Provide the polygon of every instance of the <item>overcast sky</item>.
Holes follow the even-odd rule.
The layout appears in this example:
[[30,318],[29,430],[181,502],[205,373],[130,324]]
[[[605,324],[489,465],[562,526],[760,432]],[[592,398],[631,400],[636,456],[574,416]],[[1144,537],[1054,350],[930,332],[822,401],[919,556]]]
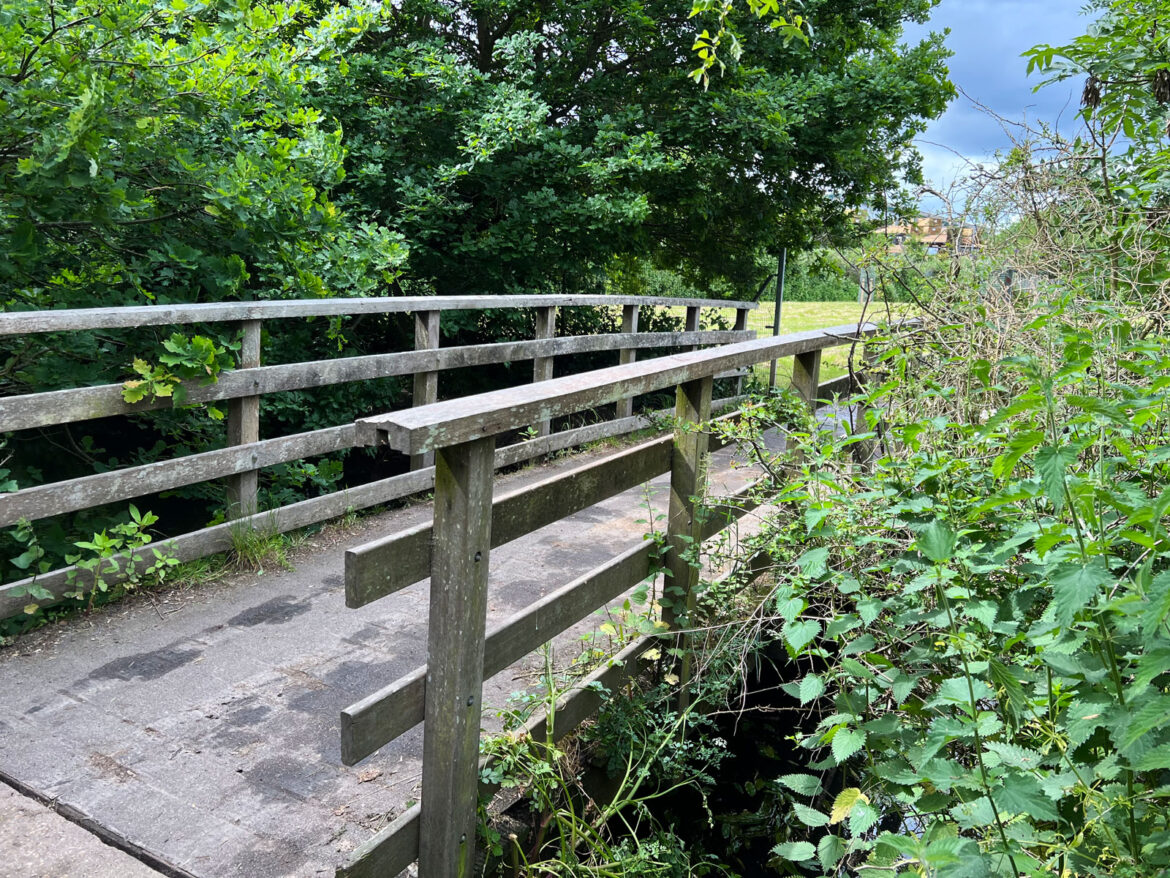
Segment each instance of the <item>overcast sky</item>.
[[1015,120],[1062,122],[1061,128],[1066,134],[1075,130],[1074,117],[1083,83],[1072,81],[1032,92],[1040,77],[1026,75],[1027,61],[1019,55],[1038,43],[1062,44],[1084,32],[1093,19],[1080,14],[1082,0],[942,0],[928,25],[907,28],[907,41],[913,41],[925,31],[951,29],[945,41],[954,54],[949,60],[950,78],[972,101],[959,95],[941,118],[933,122],[918,142],[927,178],[943,189],[953,178],[965,160],[977,161],[1011,145],[998,122],[973,106],[972,100],[982,103],[1001,116]]

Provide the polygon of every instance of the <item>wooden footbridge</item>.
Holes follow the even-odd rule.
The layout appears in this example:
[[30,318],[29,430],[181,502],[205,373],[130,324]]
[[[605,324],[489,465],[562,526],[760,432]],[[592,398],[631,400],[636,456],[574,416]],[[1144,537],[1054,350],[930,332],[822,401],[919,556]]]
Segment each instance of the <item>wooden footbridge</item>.
[[[739,376],[756,364],[793,357],[793,384],[810,403],[850,389],[849,378],[822,385],[819,379],[822,350],[856,343],[877,330],[868,324],[756,339],[745,327],[750,303],[642,298],[546,297],[326,300],[33,312],[0,315],[0,335],[219,322],[238,324],[244,340],[240,369],[222,374],[215,385],[189,387],[188,402],[230,401],[225,449],[20,490],[0,498],[0,526],[52,516],[213,479],[226,479],[236,521],[167,539],[168,551],[185,560],[229,549],[232,529],[245,525],[287,531],[433,488],[434,519],[353,547],[344,554],[345,606],[362,608],[430,577],[426,662],[341,710],[339,758],[347,766],[362,761],[423,723],[422,799],[351,852],[336,874],[347,876],[393,876],[417,860],[423,878],[469,875],[474,853],[483,681],[641,582],[653,570],[653,544],[634,545],[523,608],[489,632],[486,625],[492,550],[666,473],[670,484],[666,559],[674,599],[667,602],[667,622],[683,623],[698,580],[698,571],[682,559],[684,546],[709,538],[750,509],[752,491],[720,501],[713,516],[696,514],[713,442],[707,433],[685,428],[736,402],[711,400],[716,377]],[[261,366],[260,327],[263,320],[396,312],[414,314],[416,350],[305,363]],[[394,375],[413,375],[414,407],[294,436],[259,438],[259,400],[263,394]],[[257,472],[264,467],[347,447],[385,445],[412,457],[412,472],[272,510],[256,511]],[[642,427],[646,422],[632,413],[635,396],[674,388],[676,431],[498,496],[492,489],[498,467]],[[0,430],[8,432],[161,408],[167,402],[124,403],[119,384],[0,399]],[[440,346],[440,314],[447,310],[501,307],[536,309],[536,339],[454,348]],[[438,375],[446,369],[532,359],[533,384],[437,402]],[[621,306],[623,332],[599,336],[555,336],[558,308]],[[683,305],[687,310],[685,332],[638,333],[639,309],[650,305]],[[614,349],[618,366],[553,378],[557,355]],[[566,733],[596,708],[596,692],[586,679],[558,711],[557,735]],[[554,433],[549,426],[568,414],[613,405],[614,418],[595,425]],[[699,330],[703,308],[735,308],[734,330]],[[11,614],[27,603],[27,580],[0,587],[0,614]],[[72,587],[68,568],[39,575],[35,584],[58,595]],[[500,447],[500,440],[532,426],[539,437]],[[599,670],[595,678],[612,683],[622,664]],[[626,650],[629,659],[649,645],[639,641]],[[657,348],[683,352],[647,358]]]

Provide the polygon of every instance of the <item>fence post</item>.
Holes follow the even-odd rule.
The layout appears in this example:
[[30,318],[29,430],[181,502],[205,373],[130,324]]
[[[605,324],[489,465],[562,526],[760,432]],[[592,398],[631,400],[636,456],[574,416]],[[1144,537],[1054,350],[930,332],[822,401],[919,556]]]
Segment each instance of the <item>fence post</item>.
[[[625,305],[623,308],[622,327],[621,331],[623,335],[632,335],[637,334],[640,309],[639,305]],[[618,400],[616,405],[615,418],[620,419],[632,416],[633,412],[633,397]],[[625,365],[635,362],[637,358],[637,349],[623,347],[620,351],[620,364]]]
[[[414,313],[415,323],[415,351],[438,349],[440,343],[440,311],[422,311]],[[437,401],[438,371],[415,372],[413,382],[412,407],[431,404]],[[423,454],[411,456],[411,471],[431,466],[435,459],[433,453],[428,452]]]
[[495,438],[485,437],[438,450],[436,462],[432,564],[431,571],[419,860],[420,874],[429,878],[469,878],[474,870],[478,791],[478,766],[482,703],[483,659],[488,587],[492,492]]
[[[537,308],[536,313],[536,339],[550,339],[555,337],[556,306]],[[553,377],[555,356],[534,358],[534,382],[546,381]],[[549,435],[551,427],[550,420],[540,421],[537,427],[539,436],[543,437]]]
[[[259,418],[260,396],[247,396],[229,401],[227,421],[227,443],[230,447],[259,441]],[[246,517],[258,511],[258,470],[253,469],[229,478],[227,488],[228,518]],[[241,369],[258,367],[260,363],[261,337],[261,320],[248,320],[240,322],[239,327],[242,332],[242,341],[238,365]]]
[[[876,358],[872,345],[862,345],[861,371],[854,374],[854,385],[850,389],[850,394],[855,397],[869,391],[870,373]],[[854,460],[865,470],[870,471],[877,455],[878,443],[872,438],[853,443],[852,449]],[[863,401],[854,403],[851,415],[851,431],[854,436],[869,431],[867,413],[869,407]]]
[[[696,306],[687,307],[685,325],[685,331],[690,332],[695,332],[699,331],[700,323],[700,307]],[[697,350],[699,345],[689,345],[684,347],[684,350],[689,351]]]
[[[710,420],[713,378],[708,376],[678,386],[676,393],[676,420],[671,461],[666,567],[668,574],[664,580],[663,595],[669,597],[669,605],[664,602],[663,619],[673,627],[689,625],[695,606],[700,571],[698,554],[702,539],[702,521],[699,514],[701,499],[705,493],[707,476],[708,434],[704,431],[685,427]],[[686,637],[682,642],[683,656],[680,669],[680,709],[685,709],[688,703],[687,689],[691,676],[691,658]]]
[[793,360],[793,371],[791,384],[809,405],[811,411],[815,413],[817,406],[817,401],[819,390],[821,358],[822,351],[818,350],[796,355]]
[[[734,328],[735,331],[744,331],[747,329],[748,309],[736,309],[736,314]],[[739,375],[736,380],[734,396],[738,397],[742,395],[744,382],[743,375]]]

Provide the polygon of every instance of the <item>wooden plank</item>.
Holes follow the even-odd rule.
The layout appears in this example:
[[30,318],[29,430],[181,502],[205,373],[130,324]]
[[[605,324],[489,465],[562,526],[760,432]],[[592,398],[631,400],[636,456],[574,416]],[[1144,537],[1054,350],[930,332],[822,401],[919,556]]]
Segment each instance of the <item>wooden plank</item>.
[[[416,352],[432,351],[440,347],[440,323],[441,311],[416,311],[414,315],[415,321],[415,342],[414,347]],[[438,401],[438,371],[416,371],[413,378],[412,407],[432,404]],[[432,466],[434,462],[433,453],[429,452],[412,456],[410,463],[412,471]]]
[[[636,305],[623,306],[622,335],[630,336],[637,335],[640,310]],[[627,397],[616,402],[615,417],[619,419],[631,417],[633,413],[633,397]],[[622,346],[619,356],[619,365],[629,365],[637,360],[637,348]]]
[[[558,589],[534,604],[516,613],[487,636],[484,649],[484,676],[492,677],[591,613],[648,577],[655,545],[642,543]],[[424,665],[381,690],[347,707],[341,714],[341,750],[343,764],[354,765],[423,721],[426,686]]]
[[[698,332],[700,325],[700,308],[696,306],[691,306],[686,309],[685,328],[686,332]],[[696,350],[697,346],[691,345],[686,349],[691,350]]]
[[480,721],[482,710],[483,655],[486,618],[492,522],[492,476],[494,465],[494,439],[489,437],[438,450],[435,469],[435,538],[441,550],[433,554],[431,574],[422,783],[424,794],[420,819],[419,860],[420,874],[433,878],[470,878],[474,868],[476,837]]
[[556,295],[512,296],[491,296],[378,297],[193,304],[139,306],[18,312],[13,311],[0,314],[0,336],[48,332],[268,319],[411,312],[421,310],[475,310],[505,308],[616,306],[631,304],[662,306],[697,306],[751,310],[757,307],[753,302],[655,297],[588,295]]
[[[227,419],[227,444],[231,447],[259,443],[260,435],[259,424],[260,398],[257,394],[236,399],[230,401]],[[228,518],[238,518],[258,512],[258,469],[251,468],[230,479],[227,488]],[[238,365],[241,369],[254,368],[260,366],[261,346],[261,320],[243,321],[241,350]]]
[[415,804],[396,817],[393,821],[353,851],[346,864],[337,868],[335,872],[336,878],[394,878],[418,859],[421,805]]
[[[493,547],[501,545],[647,481],[666,471],[669,465],[669,439],[660,437],[568,472],[549,477],[531,486],[513,491],[496,499],[491,507]],[[393,593],[426,577],[430,571],[437,537],[430,524],[425,523],[347,551],[345,557],[346,606],[356,608]]]
[[[537,308],[535,332],[536,340],[555,338],[556,307]],[[535,357],[533,363],[533,382],[551,380],[554,376],[555,357]],[[551,430],[551,422],[546,419],[537,424],[537,436],[542,437],[549,435]]]
[[246,472],[292,460],[326,454],[353,446],[353,425],[335,427],[206,452],[24,489],[4,496],[0,508],[0,527],[10,526],[21,519],[35,520]]
[[[676,347],[700,338],[683,333],[653,333],[628,338],[611,334],[510,342],[332,359],[222,372],[216,384],[205,385],[186,381],[187,403],[194,404],[364,380],[530,359],[614,349],[615,345],[628,344],[641,348]],[[140,413],[173,407],[172,399],[148,400],[132,404],[122,401],[122,385],[114,384],[0,398],[0,433],[112,416]],[[743,340],[748,333],[702,332],[703,343],[722,344]]]
[[[495,435],[546,418],[555,417],[613,402],[632,395],[653,391],[776,357],[796,355],[854,342],[860,329],[854,324],[823,330],[815,330],[774,338],[762,338],[717,348],[674,355],[500,391],[496,391],[403,412],[394,412],[357,421],[356,443],[370,445],[387,443],[398,450],[415,453],[481,436]],[[875,325],[865,324],[860,327],[862,336],[878,331]]]

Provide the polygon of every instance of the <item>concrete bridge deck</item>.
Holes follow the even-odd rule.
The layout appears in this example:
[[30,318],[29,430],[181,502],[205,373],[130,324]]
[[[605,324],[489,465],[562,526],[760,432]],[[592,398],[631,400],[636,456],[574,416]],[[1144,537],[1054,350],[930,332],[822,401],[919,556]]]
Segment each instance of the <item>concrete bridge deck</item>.
[[[52,802],[102,835],[138,853],[165,874],[204,878],[330,875],[349,852],[418,798],[422,748],[421,725],[355,768],[340,764],[338,713],[344,708],[425,662],[427,581],[356,611],[343,607],[343,550],[428,519],[431,505],[420,504],[365,519],[345,533],[329,529],[313,537],[293,559],[294,570],[275,569],[204,586],[135,597],[98,613],[34,632],[0,654],[0,777]],[[489,629],[528,604],[643,539],[649,520],[666,506],[665,476],[647,490],[635,489],[492,551]],[[537,660],[529,659],[494,677],[485,687],[485,703],[496,708],[535,681]],[[726,449],[712,459],[712,495],[731,493],[756,474],[733,463]],[[591,452],[498,478],[497,492],[581,465],[606,452]],[[10,823],[0,822],[0,876],[27,876],[11,853]],[[570,660],[580,648],[577,631],[560,638],[559,655]]]

